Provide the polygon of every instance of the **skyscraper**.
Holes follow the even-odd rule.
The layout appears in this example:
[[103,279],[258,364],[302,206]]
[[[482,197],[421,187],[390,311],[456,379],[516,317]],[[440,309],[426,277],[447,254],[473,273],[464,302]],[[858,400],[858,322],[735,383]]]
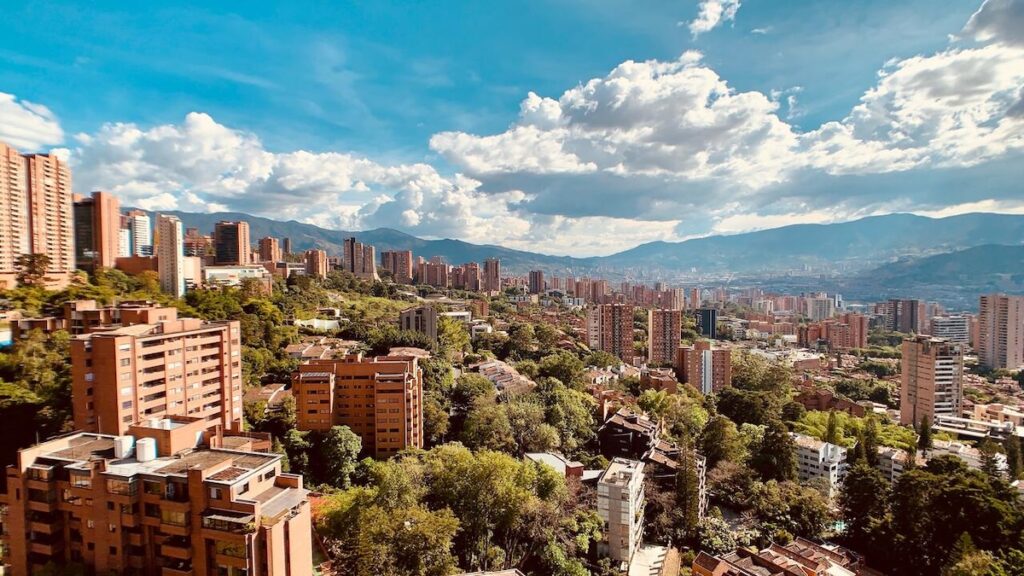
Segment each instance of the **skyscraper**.
[[376,270],[376,265],[375,248],[371,245],[359,243],[354,237],[344,240],[343,266],[345,270],[360,278],[370,280],[379,280]]
[[696,329],[701,336],[712,339],[717,339],[717,322],[718,310],[714,308],[700,308],[694,313],[696,321]]
[[528,282],[529,286],[529,292],[532,294],[539,294],[543,292],[545,288],[544,277],[543,271],[537,270],[529,272]]
[[259,252],[259,257],[261,262],[277,262],[281,260],[282,256],[279,244],[278,239],[273,237],[266,237],[259,240],[258,246]]
[[15,261],[21,254],[45,254],[50,261],[47,273],[53,279],[66,281],[75,265],[73,229],[73,198],[71,190],[71,174],[67,164],[55,156],[40,154],[23,155],[13,148],[0,141],[0,285],[12,286],[16,277]]
[[149,256],[153,255],[152,244],[152,231],[151,220],[146,212],[139,210],[133,210],[127,213],[132,240],[132,255],[137,256]]
[[413,255],[411,251],[406,250],[404,251],[386,251],[382,253],[382,268],[391,272],[394,282],[401,284],[411,284],[413,280]]
[[214,237],[215,261],[217,265],[249,265],[251,247],[248,222],[242,221],[222,221],[215,224]]
[[329,270],[328,259],[326,252],[318,249],[312,249],[305,252],[304,258],[306,275],[311,277],[324,278],[327,276]]
[[961,412],[963,387],[963,352],[961,346],[942,339],[925,336],[917,336],[903,340],[902,346],[900,424],[918,426],[926,416],[933,424],[936,415],[959,416]]
[[483,286],[483,291],[490,292],[499,292],[501,288],[500,260],[496,258],[485,259],[484,265],[482,282]]
[[91,197],[75,199],[74,209],[75,259],[77,268],[91,272],[100,267],[113,268],[120,249],[120,215],[118,199],[108,192],[92,192]]
[[919,334],[924,332],[925,325],[925,306],[922,301],[914,299],[892,299],[887,302],[886,319],[886,325],[887,329],[898,332]]
[[289,255],[293,253],[292,241],[290,237],[285,237],[282,241],[282,250],[284,255]]
[[1024,296],[1008,296],[1004,294],[981,295],[979,305],[979,320],[977,349],[980,363],[985,368],[1014,370],[1024,366]]
[[680,342],[682,327],[682,311],[675,309],[662,309],[652,309],[648,311],[648,362],[652,364],[669,365],[675,361],[676,351]]
[[675,370],[680,382],[690,384],[705,394],[709,394],[731,386],[731,351],[727,349],[712,349],[710,341],[698,341],[692,346],[680,346],[677,350],[675,361]]
[[634,307],[629,304],[601,304],[591,308],[588,312],[588,339],[590,347],[607,352],[616,356],[624,362],[631,363],[634,357],[633,336],[633,315]]
[[183,232],[182,223],[177,217],[169,215],[157,215],[157,225],[159,241],[157,252],[158,257],[157,264],[161,288],[165,293],[179,298],[184,296],[186,287],[184,267]]

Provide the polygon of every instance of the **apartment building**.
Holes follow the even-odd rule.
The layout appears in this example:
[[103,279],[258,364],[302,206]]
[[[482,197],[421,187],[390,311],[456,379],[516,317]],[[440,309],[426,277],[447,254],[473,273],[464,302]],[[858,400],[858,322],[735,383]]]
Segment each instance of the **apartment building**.
[[264,237],[259,240],[258,245],[258,249],[259,257],[261,262],[279,262],[282,258],[282,253],[278,239],[273,237]]
[[162,291],[177,298],[183,297],[185,293],[186,281],[184,246],[183,242],[184,238],[181,220],[174,216],[160,214],[157,218],[157,226],[159,242],[157,249],[158,261],[158,274]]
[[139,210],[132,210],[127,213],[126,217],[131,238],[131,256],[153,256],[153,242],[152,223],[150,217],[145,211]]
[[55,156],[42,154],[21,154],[12,147],[0,141],[0,287],[13,287],[16,282],[15,260],[22,254],[44,254],[49,257],[48,280],[57,284],[65,284],[75,267],[73,224],[74,216],[70,169],[66,163]]
[[437,340],[438,313],[433,307],[427,306],[421,306],[402,310],[399,315],[399,329],[418,332],[424,334],[433,341]]
[[969,345],[971,342],[971,327],[973,319],[971,315],[947,315],[930,318],[930,334],[935,337],[947,339],[951,342],[963,345]]
[[90,272],[102,267],[113,268],[120,251],[120,223],[121,217],[118,198],[106,192],[93,192],[90,197],[76,197],[74,203],[75,262],[77,268]]
[[71,344],[73,418],[76,430],[119,435],[125,434],[132,423],[151,418],[186,416],[203,419],[209,429],[220,425],[225,431],[240,431],[242,427],[241,347],[239,321],[209,322],[191,318],[178,318],[173,308],[158,314],[164,319],[153,322],[127,324],[113,329],[89,333],[73,338]]
[[644,525],[644,462],[622,458],[614,458],[598,480],[597,491],[597,506],[598,514],[604,524],[604,538],[597,546],[599,555],[610,558],[617,566],[627,566],[631,561],[635,552],[642,545]]
[[588,329],[588,343],[591,348],[604,351],[614,355],[626,363],[632,363],[634,356],[633,338],[634,332],[633,324],[634,306],[627,304],[599,304],[588,311],[587,325]]
[[818,544],[803,538],[798,537],[784,546],[773,542],[768,547],[758,551],[742,548],[717,556],[701,552],[695,557],[690,572],[695,576],[851,576],[873,573],[863,570],[866,566],[862,556],[848,549],[832,544]]
[[304,258],[305,266],[305,272],[307,276],[318,278],[326,278],[329,270],[328,258],[325,251],[317,249],[312,249],[305,252]]
[[677,349],[680,343],[682,327],[682,311],[678,309],[657,308],[648,310],[648,352],[647,359],[649,363],[660,365],[670,365],[675,362]]
[[544,271],[537,270],[529,271],[528,278],[528,289],[531,294],[541,294],[545,289]]
[[213,243],[216,265],[239,266],[244,266],[250,263],[251,248],[249,223],[244,221],[220,221],[215,224]]
[[943,339],[926,336],[916,336],[904,340],[902,346],[900,424],[916,426],[926,417],[933,423],[937,415],[959,416],[962,410],[964,362],[962,346]]
[[813,437],[796,433],[790,433],[796,445],[799,481],[805,482],[817,479],[825,480],[830,489],[830,495],[835,495],[848,468],[846,459],[847,450],[843,447],[819,440]]
[[501,271],[500,260],[496,258],[486,259],[483,267],[482,290],[489,293],[501,292]]
[[411,284],[413,281],[413,253],[408,250],[403,251],[386,251],[382,252],[382,269],[390,271],[395,282],[401,284]]
[[376,269],[376,265],[375,248],[371,245],[360,243],[354,237],[345,239],[343,249],[343,269],[362,279],[371,280],[379,280]]
[[17,463],[6,468],[7,492],[0,495],[2,528],[0,540],[5,549],[6,575],[28,576],[47,563],[80,563],[96,574],[160,574],[166,576],[238,576],[242,575],[291,576],[312,574],[310,504],[300,476],[281,472],[281,455],[251,452],[243,438],[224,438],[201,419],[173,418],[133,424],[120,436],[78,431],[19,451]]
[[1009,296],[1002,294],[981,295],[979,305],[979,321],[977,349],[980,363],[984,368],[1015,370],[1024,366],[1024,296]]
[[32,330],[40,330],[46,333],[62,330],[74,335],[85,334],[100,330],[107,330],[125,325],[151,323],[176,318],[177,309],[158,305],[150,301],[124,301],[115,306],[99,306],[95,300],[77,300],[65,302],[62,306],[62,315],[37,318],[24,318],[11,322],[12,336],[16,340],[25,336]]
[[707,341],[697,341],[691,346],[679,346],[676,352],[674,366],[677,376],[681,382],[689,384],[704,394],[709,394],[731,386],[731,350],[720,348],[712,348],[711,343]]
[[301,430],[327,430],[336,425],[347,426],[362,439],[363,450],[377,458],[387,458],[406,448],[419,448],[423,447],[422,392],[423,375],[416,356],[394,355],[365,358],[359,353],[332,359],[312,360],[299,366],[292,376],[292,391],[296,400],[297,428]]
[[707,338],[712,340],[717,339],[718,310],[714,308],[701,308],[694,311],[694,316],[696,324],[696,330],[701,337]]

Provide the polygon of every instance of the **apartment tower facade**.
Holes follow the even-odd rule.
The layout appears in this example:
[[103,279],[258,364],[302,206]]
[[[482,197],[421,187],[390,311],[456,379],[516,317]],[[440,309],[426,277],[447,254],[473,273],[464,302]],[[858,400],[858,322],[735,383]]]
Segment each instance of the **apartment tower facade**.
[[633,323],[634,307],[630,304],[613,303],[615,304],[600,304],[589,309],[587,322],[588,332],[589,347],[611,353],[627,363],[631,363],[634,357],[633,336]]
[[248,221],[220,221],[215,224],[214,237],[213,241],[214,245],[215,261],[216,265],[240,266],[249,264],[251,247]]
[[711,343],[707,341],[697,341],[691,346],[680,346],[677,350],[674,367],[679,380],[696,388],[704,394],[710,394],[731,386],[731,353],[729,349],[712,348]]
[[132,324],[123,323],[118,328],[76,336],[71,343],[72,393],[74,426],[76,430],[118,435],[125,434],[131,424],[145,419],[184,416],[203,419],[209,429],[220,425],[224,431],[240,431],[242,427],[242,382],[240,330],[238,321],[210,322],[192,318],[177,318],[175,308],[161,308],[158,315],[143,319],[148,323]]
[[184,297],[186,285],[183,240],[183,229],[181,221],[176,216],[166,215],[157,215],[157,226],[159,242],[157,249],[157,264],[161,290],[177,298]]
[[278,239],[273,237],[266,237],[259,240],[258,247],[259,257],[261,262],[279,262],[282,258],[282,254]]
[[652,364],[671,365],[675,362],[677,349],[680,343],[682,327],[682,311],[678,309],[670,309],[660,308],[648,310],[648,362]]
[[962,346],[946,340],[927,336],[917,336],[903,340],[902,346],[900,424],[916,426],[926,417],[934,424],[936,415],[959,416],[962,408],[964,362]]
[[980,363],[985,368],[1014,370],[1024,366],[1024,296],[1010,296],[1002,294],[981,295],[979,304],[978,333],[977,349]]
[[360,353],[333,359],[312,360],[300,366],[292,376],[292,389],[296,400],[297,428],[301,430],[327,430],[336,425],[347,426],[361,438],[364,450],[376,458],[387,458],[407,448],[419,448],[423,447],[422,390],[423,374],[416,357],[393,355],[364,358]]
[[71,173],[66,163],[55,156],[42,154],[22,154],[12,147],[0,141],[0,286],[14,287],[16,279],[15,261],[21,254],[45,254],[49,259],[47,277],[61,284],[66,282],[75,267],[73,224],[74,217]]
[[386,251],[382,252],[382,268],[390,272],[395,282],[401,284],[411,284],[413,281],[413,253],[408,250],[404,251]]
[[319,278],[326,278],[329,270],[328,257],[325,251],[317,249],[307,250],[304,256],[305,270],[307,276]]
[[120,251],[121,237],[121,218],[119,201],[116,197],[106,192],[96,191],[89,197],[75,199],[74,208],[75,259],[77,269],[93,272],[98,268],[113,268]]

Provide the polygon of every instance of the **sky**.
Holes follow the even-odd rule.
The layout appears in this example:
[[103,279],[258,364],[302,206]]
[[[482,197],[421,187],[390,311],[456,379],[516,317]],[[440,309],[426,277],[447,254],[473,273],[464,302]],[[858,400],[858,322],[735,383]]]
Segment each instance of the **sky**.
[[6,7],[0,23],[0,139],[24,152],[52,152],[70,159],[75,191],[109,190],[127,204],[155,210],[236,211],[348,230],[392,227],[425,238],[455,238],[547,253],[586,256],[613,253],[644,242],[733,233],[805,222],[834,222],[899,211],[941,216],[977,211],[1024,214],[1024,0],[691,0],[631,2],[601,0],[376,2],[123,3],[33,2]]

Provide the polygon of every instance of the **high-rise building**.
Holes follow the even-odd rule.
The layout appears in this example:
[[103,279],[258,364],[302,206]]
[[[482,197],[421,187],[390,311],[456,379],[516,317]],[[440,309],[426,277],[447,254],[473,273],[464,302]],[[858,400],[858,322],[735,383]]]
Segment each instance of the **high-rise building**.
[[669,309],[661,308],[648,310],[648,362],[652,364],[659,364],[670,365],[675,361],[676,351],[680,342],[682,327],[682,311],[677,309]]
[[74,208],[75,259],[77,268],[90,272],[94,271],[98,268],[113,268],[120,249],[120,222],[121,218],[118,199],[107,192],[93,192],[91,197],[75,199]]
[[433,307],[425,306],[408,308],[400,312],[399,319],[399,329],[418,332],[424,334],[432,340],[437,341],[437,332],[438,316],[437,312]]
[[610,353],[627,363],[631,363],[634,357],[633,336],[633,320],[634,308],[631,304],[602,304],[592,307],[588,312],[588,339],[590,347]]
[[213,249],[214,241],[212,236],[202,234],[198,228],[188,228],[185,233],[184,246],[184,252],[186,256],[203,258],[212,253]]
[[127,213],[128,222],[132,240],[132,255],[137,256],[153,256],[153,251],[152,224],[149,216],[146,212],[139,210],[132,210]]
[[310,502],[301,476],[282,472],[282,455],[252,451],[252,440],[240,437],[225,438],[217,430],[207,430],[203,420],[177,417],[132,424],[122,436],[77,431],[19,451],[16,463],[6,468],[6,492],[0,495],[5,530],[0,538],[9,575],[20,576],[41,573],[45,564],[51,564],[50,573],[73,573],[73,565],[84,565],[89,574],[146,574],[206,576],[252,574],[279,576],[312,574]]
[[629,565],[635,552],[642,546],[644,526],[644,462],[615,457],[598,479],[597,492],[597,511],[605,526],[605,536],[597,546],[599,555],[610,558],[617,567]]
[[702,302],[699,288],[693,288],[690,290],[689,301],[689,307],[695,310],[699,308]]
[[382,268],[390,272],[395,282],[401,284],[411,284],[413,281],[413,254],[410,250],[400,251],[384,251],[382,254]]
[[220,426],[225,430],[242,430],[242,400],[240,327],[238,321],[208,322],[191,318],[177,318],[175,308],[163,308],[156,318],[147,318],[146,324],[132,324],[75,337],[71,342],[72,400],[75,430],[124,435],[130,424],[146,419],[180,415],[205,419],[208,427]]
[[677,349],[674,366],[677,376],[681,382],[689,384],[704,394],[710,394],[731,386],[731,351],[727,349],[713,349],[709,341],[697,341],[691,346],[681,346]]
[[183,230],[181,221],[176,216],[160,214],[157,218],[157,226],[159,241],[157,249],[157,258],[158,273],[162,291],[175,297],[179,298],[184,296],[186,286],[184,265]]
[[960,416],[962,404],[964,364],[962,346],[945,340],[926,336],[915,336],[903,340],[901,366],[901,391],[900,414],[901,424],[917,426],[926,417],[934,424],[936,415]]
[[277,238],[271,237],[266,237],[259,240],[258,246],[260,261],[263,262],[277,262],[282,259],[282,255],[278,240]]
[[718,310],[714,308],[699,308],[693,313],[696,321],[696,331],[703,337],[713,339],[717,339],[717,332]]
[[282,241],[281,247],[284,255],[292,255],[293,251],[292,241],[290,237],[284,237]]
[[306,250],[304,257],[306,275],[319,278],[326,278],[329,270],[328,259],[326,251],[317,249]]
[[930,319],[931,325],[930,334],[933,336],[946,339],[952,342],[965,345],[969,345],[971,341],[971,333],[972,315],[953,315],[935,316]]
[[424,261],[419,263],[418,281],[423,284],[441,288],[447,288],[451,286],[450,271],[450,266],[439,257],[435,257],[428,261]]
[[376,270],[376,265],[375,248],[371,245],[360,243],[354,237],[344,240],[343,266],[345,270],[353,274],[359,278],[369,280],[379,280]]
[[545,288],[544,277],[544,272],[539,270],[529,271],[528,281],[529,291],[532,294],[539,294],[543,292]]
[[976,344],[980,364],[985,368],[1015,370],[1024,366],[1024,296],[1008,296],[1001,293],[980,296],[978,326],[978,340]]
[[126,227],[121,227],[118,231],[118,250],[117,257],[120,258],[128,257],[132,256],[132,242],[131,229]]
[[359,353],[338,358],[315,360],[302,364],[292,376],[292,389],[297,408],[297,429],[302,430],[327,430],[336,425],[347,426],[361,438],[364,450],[378,458],[386,458],[408,448],[419,448],[423,447],[422,386],[423,375],[416,356],[380,356],[366,359]]
[[216,223],[214,233],[214,241],[215,261],[216,265],[226,265],[233,266],[249,264],[251,247],[248,222],[242,221],[221,221]]
[[15,260],[23,254],[44,254],[49,258],[48,277],[62,282],[67,280],[75,266],[73,227],[73,197],[71,189],[71,174],[67,164],[55,156],[42,154],[23,155],[13,148],[0,141],[0,285],[13,286],[16,277]]
[[488,292],[501,292],[501,281],[500,260],[496,258],[491,258],[484,261],[483,276],[482,282],[483,286],[483,291]]
[[898,332],[919,334],[924,332],[927,325],[925,321],[925,303],[915,299],[891,299],[886,304],[885,317],[887,329]]

